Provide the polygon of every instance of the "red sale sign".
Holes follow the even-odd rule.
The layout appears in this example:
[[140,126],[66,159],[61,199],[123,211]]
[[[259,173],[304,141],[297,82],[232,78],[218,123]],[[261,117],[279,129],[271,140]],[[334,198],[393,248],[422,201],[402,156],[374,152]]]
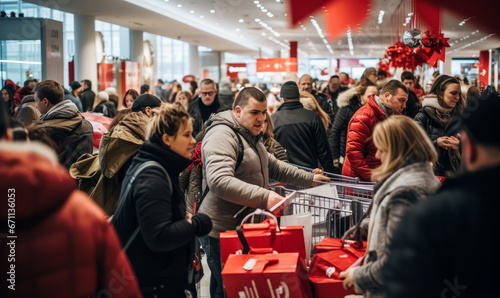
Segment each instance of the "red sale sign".
[[274,58],[270,59],[257,59],[257,72],[297,72],[298,70],[297,58]]

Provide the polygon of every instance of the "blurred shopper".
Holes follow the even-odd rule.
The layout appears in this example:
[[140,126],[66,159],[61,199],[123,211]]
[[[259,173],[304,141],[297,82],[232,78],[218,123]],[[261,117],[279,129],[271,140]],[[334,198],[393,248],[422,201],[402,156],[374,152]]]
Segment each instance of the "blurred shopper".
[[80,112],[83,112],[83,109],[82,104],[80,98],[73,95],[68,89],[64,88],[64,100],[69,100],[75,104]]
[[[328,96],[320,92],[317,91],[319,90],[314,89],[314,85],[312,77],[306,74],[300,77],[298,85],[299,86],[300,92],[307,92],[313,95],[320,106],[326,108],[326,110],[324,110],[330,117],[334,116],[334,113],[331,99],[328,98]],[[332,123],[333,119],[331,119]]]
[[170,103],[174,103],[176,98],[177,94],[182,91],[182,87],[180,83],[176,82],[173,82],[173,86],[172,91],[169,97],[168,102]]
[[383,70],[378,70],[377,73],[377,79],[376,83],[379,90],[383,88],[384,85],[388,83],[388,82],[392,79],[388,78],[387,73]]
[[33,126],[43,129],[52,139],[58,147],[57,153],[61,164],[68,168],[82,155],[86,153],[92,153],[93,149],[93,129],[91,124],[83,118],[78,109],[71,101],[64,101],[64,91],[61,85],[55,81],[51,80],[47,80],[37,84],[34,90],[36,105],[42,115],[38,121],[33,122]]
[[1,263],[7,265],[8,255],[12,254],[13,244],[15,253],[11,260],[14,269],[5,267],[6,277],[0,292],[0,297],[98,297],[105,296],[138,298],[140,294],[134,274],[112,226],[106,220],[106,216],[98,206],[89,200],[85,194],[76,190],[75,182],[68,174],[66,169],[59,165],[57,156],[50,148],[40,143],[16,142],[11,143],[12,133],[7,127],[8,115],[0,105],[0,177],[0,191],[5,194],[5,204],[2,204],[0,218],[4,222],[10,222],[15,214],[15,227],[10,235],[18,239],[3,239],[0,252],[6,259]]
[[[146,143],[142,145],[128,170],[122,189],[122,196],[130,183],[130,190],[125,197],[121,197],[123,206],[116,211],[113,222],[122,244],[132,241],[127,251],[128,256],[134,270],[144,297],[186,297],[184,292],[188,287],[188,267],[193,260],[194,252],[191,248],[191,243],[196,236],[204,236],[213,228],[210,218],[202,213],[186,214],[184,195],[179,186],[178,174],[190,164],[190,157],[196,143],[192,136],[192,123],[189,114],[178,105],[163,104],[152,110],[153,117],[147,129]],[[133,182],[131,179],[142,165],[149,161],[154,161],[157,165],[148,167],[138,173]],[[136,229],[140,235],[134,236]]]
[[349,86],[351,82],[351,80],[348,74],[344,72],[343,72],[339,74],[339,76],[341,87],[349,88]]
[[155,95],[161,99],[163,103],[167,101],[166,92],[167,91],[163,89],[164,82],[162,81],[164,80],[158,79],[155,88]]
[[130,90],[127,90],[122,100],[122,103],[121,110],[124,109],[131,109],[134,102],[139,96],[138,92],[137,91],[133,89],[128,89]]
[[326,112],[320,107],[315,98],[313,95],[307,92],[300,92],[300,101],[305,109],[310,110],[316,113],[320,118],[324,126],[326,131],[327,131],[330,125],[330,118]]
[[349,123],[348,128],[346,144],[346,155],[342,171],[342,175],[353,177],[358,177],[364,181],[370,181],[371,173],[372,169],[377,168],[380,164],[380,160],[376,155],[376,148],[373,143],[372,136],[373,130],[376,124],[393,114],[399,115],[403,113],[408,96],[407,88],[400,81],[392,80],[381,89],[380,97],[375,95],[371,96],[367,104],[360,108],[352,117]]
[[144,84],[140,86],[140,92],[141,96],[143,94],[149,94],[150,92],[150,86],[148,84]]
[[113,103],[114,105],[115,110],[118,110],[119,100],[119,99],[116,88],[112,87],[107,87],[105,90],[106,94],[107,92],[109,96],[109,101]]
[[24,86],[20,88],[15,91],[14,96],[15,105],[18,106],[19,106],[22,100],[23,97],[27,95],[33,94],[33,90],[37,82],[37,81],[33,79],[31,80],[27,80],[24,82]]
[[284,162],[289,163],[288,158],[285,150],[278,141],[274,138],[274,125],[270,116],[269,113],[266,113],[266,118],[263,124],[262,129],[262,134],[263,132],[262,138],[264,145],[267,151],[271,154],[277,159]]
[[106,117],[113,118],[116,114],[116,110],[114,104],[110,101],[109,100],[109,95],[106,91],[102,91],[97,94],[95,105],[96,103],[96,105],[93,110],[94,113],[99,113]]
[[[260,140],[262,127],[266,117],[267,109],[267,103],[264,94],[256,88],[250,87],[241,90],[236,98],[233,111],[225,111],[215,115],[211,118],[212,122],[203,140],[201,153],[209,191],[201,205],[200,212],[205,212],[212,220],[214,229],[206,236],[200,238],[211,271],[210,292],[211,297],[224,297],[221,270],[221,265],[219,233],[235,229],[242,219],[255,208],[269,209],[283,199],[280,195],[267,189],[269,178],[304,187],[310,187],[314,177],[315,181],[321,180],[328,181],[328,178],[303,171],[278,160],[266,151],[264,144]],[[243,146],[243,155],[241,164],[235,169],[240,151],[239,138]],[[295,91],[298,99],[298,89],[295,82],[289,82],[295,85]],[[318,126],[323,130],[318,117]]]
[[370,82],[366,86],[361,85],[355,88],[352,88],[340,95],[337,101],[340,108],[336,115],[335,120],[332,126],[329,143],[332,145],[332,154],[334,165],[341,169],[345,159],[348,125],[352,117],[359,108],[368,103],[369,99],[372,95],[378,95],[378,89],[376,85]]
[[37,109],[35,100],[35,96],[32,94],[33,95],[29,95],[25,96],[21,102],[18,115],[17,120],[27,127],[31,125],[34,121],[38,120],[41,115],[39,110]]
[[461,158],[459,148],[460,142],[455,125],[459,118],[464,106],[464,101],[461,95],[460,83],[455,78],[444,75],[437,78],[422,103],[422,108],[414,118],[425,130],[437,149],[439,157],[435,169],[436,176],[451,176],[456,174],[460,169],[460,164]]
[[109,215],[113,215],[117,207],[121,187],[126,173],[137,151],[144,142],[146,132],[146,128],[152,115],[152,109],[161,106],[161,100],[153,95],[145,94],[138,97],[134,102],[131,109],[126,109],[119,112],[109,127],[109,132],[104,134],[100,142],[98,155],[90,156],[86,158],[82,158],[77,162],[71,166],[70,171],[71,176],[80,181],[79,188],[87,192],[94,201]]
[[357,293],[361,293],[368,297],[384,297],[385,288],[382,276],[382,269],[390,257],[388,249],[394,231],[405,214],[414,204],[432,194],[442,185],[433,174],[432,164],[437,160],[437,153],[423,129],[411,119],[402,115],[395,115],[381,122],[374,128],[373,141],[377,149],[377,156],[381,161],[381,165],[372,171],[372,181],[377,182],[375,189],[367,233],[368,237],[368,247],[363,262],[360,267],[353,267],[340,274],[345,290],[353,287]]
[[409,91],[407,105],[406,103],[405,115],[413,119],[416,115],[418,112],[420,108],[420,101],[416,94],[413,91],[415,84],[415,78],[412,72],[406,71],[404,71],[401,75],[401,80],[408,90]]
[[7,107],[7,111],[10,117],[14,117],[15,113],[16,106],[14,98],[14,90],[12,86],[10,85],[5,85],[1,90],[2,101],[1,104]]
[[189,109],[189,106],[192,96],[191,92],[187,91],[182,91],[177,94],[175,101],[176,102],[182,105],[186,111]]
[[200,96],[190,103],[188,111],[193,119],[193,136],[195,137],[199,132],[203,130],[205,122],[209,119],[210,115],[219,111],[220,105],[217,96],[217,89],[216,85],[214,81],[210,79],[203,79],[200,84]]
[[[82,86],[79,81],[74,81],[70,83],[71,90],[71,94],[76,97],[79,98],[83,90]],[[80,100],[81,102],[81,99]]]
[[82,103],[82,107],[84,112],[91,111],[94,106],[94,102],[96,95],[92,90],[92,82],[89,80],[82,80],[81,83],[82,91],[80,95],[80,99]]
[[192,99],[193,99],[199,95],[199,90],[198,85],[196,81],[191,81],[190,84],[190,91],[193,95]]
[[263,92],[267,100],[268,108],[268,113],[272,114],[273,113],[274,113],[281,104],[281,102],[277,99],[276,95],[271,92],[272,91],[268,89],[267,84],[262,82],[258,84],[258,88]]
[[219,84],[218,97],[220,105],[220,111],[231,110],[233,107],[234,98],[235,98],[231,88],[231,82],[229,78],[225,77],[220,80]]
[[169,99],[172,92],[173,86],[173,82],[167,82],[165,86],[165,94],[167,102],[168,100]]
[[299,165],[313,169],[317,168],[321,165],[324,171],[332,173],[339,173],[339,170],[334,167],[330,149],[327,138],[325,127],[319,116],[313,111],[306,110],[300,102],[300,95],[298,87],[296,83],[292,81],[288,81],[282,85],[280,95],[283,103],[271,117],[275,126],[274,132],[276,140],[285,148],[290,162]]
[[[496,297],[498,293],[497,284],[500,277],[500,273],[494,269],[500,266],[499,257],[484,250],[490,247],[500,247],[500,240],[498,236],[498,212],[500,205],[498,198],[498,179],[500,175],[500,122],[491,120],[497,118],[500,107],[499,96],[491,94],[468,102],[460,121],[462,129],[461,136],[462,159],[467,172],[455,178],[446,179],[441,189],[434,195],[408,212],[402,220],[391,242],[390,257],[383,273],[386,286],[386,297]],[[468,234],[475,239],[486,239],[485,244],[467,243]]]
[[[329,104],[326,105],[324,100],[323,105],[320,105],[323,110],[328,114],[330,118],[330,122],[333,123],[336,115],[340,107],[337,101],[339,95],[348,89],[347,87],[341,86],[341,82],[338,75],[334,75],[330,77],[328,84],[323,93],[330,97],[330,101],[325,101]],[[330,113],[326,112],[330,109]]]

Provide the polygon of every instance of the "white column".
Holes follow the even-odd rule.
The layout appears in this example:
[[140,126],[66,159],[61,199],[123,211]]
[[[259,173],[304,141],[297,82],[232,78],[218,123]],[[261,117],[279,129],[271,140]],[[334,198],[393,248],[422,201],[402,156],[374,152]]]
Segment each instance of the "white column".
[[452,58],[451,57],[447,57],[444,62],[443,65],[443,69],[442,74],[452,75],[451,74],[451,62]]
[[198,47],[197,45],[189,44],[189,74],[194,75],[197,79],[201,78],[200,71],[199,54]]
[[[132,62],[136,62],[139,64],[140,74],[141,72],[140,79],[140,85],[144,84],[144,79],[142,74],[143,72],[143,58],[144,60],[143,54],[144,44],[143,33],[142,31],[130,30],[130,59]],[[150,86],[151,89],[154,86]]]
[[220,69],[219,73],[219,77],[217,82],[219,82],[221,79],[222,78],[227,76],[227,65],[225,61],[225,52],[221,51],[219,53],[219,62],[220,60],[219,69]]
[[97,63],[96,55],[95,34],[95,16],[76,15],[75,13],[74,18],[75,46],[75,80],[80,81],[84,79],[89,79],[92,83],[92,88],[94,92],[97,92],[98,86]]

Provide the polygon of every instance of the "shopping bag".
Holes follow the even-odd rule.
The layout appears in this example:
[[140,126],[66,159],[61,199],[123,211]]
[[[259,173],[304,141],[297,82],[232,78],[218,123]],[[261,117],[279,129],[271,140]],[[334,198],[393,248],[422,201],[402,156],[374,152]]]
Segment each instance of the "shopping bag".
[[312,285],[313,296],[317,298],[330,297],[328,298],[343,297],[346,295],[355,293],[353,289],[347,291],[343,288],[342,281],[339,277],[340,273],[347,270],[351,266],[356,266],[362,264],[362,258],[364,255],[364,250],[355,248],[350,246],[344,246],[344,248],[334,250],[313,255],[309,269],[308,278]]
[[[275,216],[268,212],[258,209],[254,212],[249,214],[242,220],[241,227],[249,244],[253,250],[263,249],[262,253],[272,252],[275,251],[279,253],[290,252],[298,252],[301,259],[306,263],[306,253],[303,230],[303,226],[287,226],[279,227]],[[234,230],[224,232],[219,234],[222,266],[224,266],[227,259],[230,254],[235,254],[243,251],[243,246],[238,237],[238,233]],[[247,220],[254,215],[266,215],[268,218],[261,223],[246,223]]]
[[325,238],[321,240],[321,242],[315,245],[313,250],[313,254],[316,254],[324,252],[329,252],[329,251],[342,249],[342,244],[344,244],[344,247],[353,247],[359,252],[363,254],[365,253],[367,245],[367,241],[363,241],[361,246],[360,244],[355,241],[351,240],[344,240],[336,238]]
[[302,226],[304,235],[307,263],[309,263],[310,258],[311,254],[312,242],[312,213],[302,213],[304,214],[285,215],[280,217],[280,224],[283,226]]
[[258,297],[262,298],[281,297],[289,297],[293,298],[312,297],[310,285],[307,279],[307,272],[303,262],[298,253],[282,253],[274,254],[243,254],[239,255],[231,254],[228,258],[222,272],[223,283],[228,298],[245,298]]

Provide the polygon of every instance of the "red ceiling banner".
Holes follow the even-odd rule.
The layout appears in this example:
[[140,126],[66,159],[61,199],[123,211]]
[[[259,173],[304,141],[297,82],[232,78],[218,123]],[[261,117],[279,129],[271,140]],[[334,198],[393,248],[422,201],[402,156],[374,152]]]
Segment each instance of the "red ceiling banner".
[[247,64],[245,63],[227,63],[227,76],[231,79],[238,79],[238,74],[241,73],[247,73]]
[[301,0],[289,0],[290,9],[290,13],[292,22],[292,26],[296,25],[304,19],[315,13],[319,9],[326,4],[330,0],[311,0],[307,1]]
[[298,70],[297,58],[274,58],[270,59],[257,59],[257,72],[297,72]]
[[327,3],[324,13],[324,20],[326,28],[328,41],[331,41],[346,33],[348,29],[354,30],[362,25],[365,21],[370,12],[369,9],[371,5],[371,0],[334,0]]

